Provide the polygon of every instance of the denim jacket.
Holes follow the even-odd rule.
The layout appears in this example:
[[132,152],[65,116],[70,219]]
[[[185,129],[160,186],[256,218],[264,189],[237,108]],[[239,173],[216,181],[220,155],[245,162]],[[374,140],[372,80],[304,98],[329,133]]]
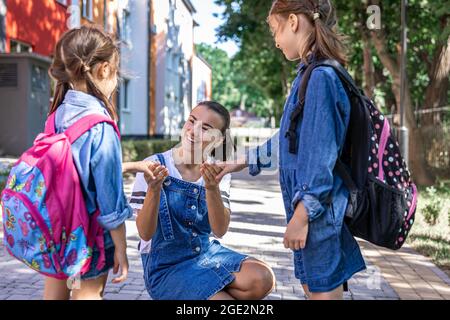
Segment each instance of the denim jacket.
[[312,72],[305,99],[305,105],[303,115],[298,124],[296,129],[298,145],[297,154],[289,154],[289,139],[284,136],[288,130],[290,122],[290,116],[298,102],[298,92],[304,70],[306,66],[302,63],[292,86],[291,92],[285,104],[279,132],[263,145],[251,150],[247,153],[250,175],[258,175],[262,169],[280,168],[280,181],[285,207],[289,217],[293,212],[300,201],[304,204],[310,221],[315,220],[327,210],[327,202],[332,199],[338,220],[342,222],[347,204],[348,192],[340,178],[334,172],[334,167],[343,147],[350,117],[350,103],[344,88],[339,78],[331,67],[319,67]]
[[[128,204],[123,189],[121,144],[119,138],[110,124],[100,123],[92,128],[73,143],[72,148],[73,157],[79,176],[86,202],[87,209],[90,214],[94,213],[98,208],[100,212],[98,219],[99,224],[107,231],[115,229],[132,216],[132,211]],[[61,133],[78,120],[87,115],[98,114],[109,116],[101,101],[95,97],[79,91],[69,90],[63,102],[56,111],[55,126],[57,133]],[[106,231],[105,233],[105,248],[112,246],[112,240]]]

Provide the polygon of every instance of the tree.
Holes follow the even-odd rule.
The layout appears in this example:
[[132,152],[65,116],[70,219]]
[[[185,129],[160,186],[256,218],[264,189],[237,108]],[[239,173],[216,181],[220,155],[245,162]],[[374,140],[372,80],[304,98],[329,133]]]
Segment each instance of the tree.
[[[410,167],[417,182],[426,186],[434,182],[434,176],[427,166],[424,149],[425,143],[416,122],[413,105],[419,105],[428,108],[450,104],[448,92],[450,68],[449,37],[450,33],[449,20],[450,1],[409,0],[408,14],[409,34],[409,50],[407,71],[409,78],[406,95],[406,122],[411,134],[410,143]],[[400,104],[400,1],[389,1],[371,0],[355,1],[335,0],[339,21],[338,30],[348,37],[349,57],[349,67],[357,83],[362,86],[367,94],[383,102],[382,106],[385,112],[398,111]],[[240,51],[236,56],[248,65],[247,74],[265,93],[276,101],[276,116],[280,115],[282,102],[289,90],[289,84],[295,74],[290,70],[295,70],[292,64],[284,60],[274,45],[266,23],[266,17],[272,1],[244,0],[216,0],[217,4],[224,6],[225,10],[223,16],[225,23],[219,28],[218,33],[221,38],[234,40],[240,45]],[[369,31],[366,26],[368,15],[366,11],[369,5],[378,5],[381,9],[383,25],[381,30]]]
[[247,75],[247,67],[244,62],[238,58],[230,58],[225,51],[206,44],[200,44],[196,46],[197,52],[201,55],[211,64],[213,71],[213,99],[225,105],[229,110],[238,107],[245,107],[246,110],[254,113],[259,116],[264,117],[271,116],[271,99],[261,91],[255,82],[250,80]]

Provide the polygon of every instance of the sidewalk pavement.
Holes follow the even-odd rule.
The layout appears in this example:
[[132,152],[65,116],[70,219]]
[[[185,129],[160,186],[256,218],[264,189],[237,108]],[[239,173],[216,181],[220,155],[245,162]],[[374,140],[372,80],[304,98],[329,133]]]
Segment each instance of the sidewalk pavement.
[[[224,245],[266,262],[273,268],[276,278],[276,289],[265,299],[272,300],[305,300],[304,293],[299,282],[294,276],[291,252],[283,247],[282,241],[286,223],[282,200],[276,175],[264,175],[253,178],[244,173],[233,176],[231,195],[233,212],[229,231],[220,242]],[[349,292],[345,292],[345,299],[352,300],[446,299],[450,301],[450,278],[434,265],[431,261],[407,246],[396,252],[374,246],[364,241],[359,241],[369,269],[354,276],[349,282]],[[41,299],[43,287],[43,278],[39,275],[8,255],[0,243],[0,300]],[[142,276],[142,268],[137,247],[139,239],[134,221],[127,221],[128,252],[130,263],[129,279],[123,284],[108,283],[105,293],[105,300],[149,300]],[[131,194],[132,180],[126,182],[125,190],[128,196]]]

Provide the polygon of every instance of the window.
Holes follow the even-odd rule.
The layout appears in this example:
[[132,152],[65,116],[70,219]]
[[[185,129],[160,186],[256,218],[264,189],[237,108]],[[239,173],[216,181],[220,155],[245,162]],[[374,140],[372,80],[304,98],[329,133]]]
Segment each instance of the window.
[[62,5],[67,6],[68,4],[68,0],[56,0],[56,2]]
[[83,0],[82,3],[82,14],[83,18],[85,18],[91,21],[93,20],[93,1],[91,0]]
[[130,80],[128,79],[122,79],[121,87],[120,92],[120,110],[124,112],[131,112],[131,109],[129,101],[129,90]]
[[11,40],[10,43],[10,52],[13,53],[29,53],[33,52],[33,50],[31,45],[17,40]]
[[122,24],[121,37],[122,41],[126,43],[127,45],[131,45],[131,35],[130,16],[130,11],[128,8],[124,8],[123,11]]

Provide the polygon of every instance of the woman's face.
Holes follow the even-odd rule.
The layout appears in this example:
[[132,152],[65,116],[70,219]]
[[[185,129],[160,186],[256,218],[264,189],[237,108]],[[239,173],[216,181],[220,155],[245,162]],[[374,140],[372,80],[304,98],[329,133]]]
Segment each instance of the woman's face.
[[280,49],[289,61],[295,61],[300,59],[303,49],[307,42],[308,38],[313,30],[312,31],[312,26],[308,20],[302,15],[292,14],[286,19],[279,15],[271,15],[268,20],[270,28],[276,44],[276,47]]
[[225,124],[224,121],[220,115],[207,107],[203,105],[199,105],[192,110],[188,120],[183,127],[181,141],[184,150],[197,153],[195,159],[204,159],[205,155],[209,155],[214,148],[216,148],[222,144],[224,139],[222,131]]

